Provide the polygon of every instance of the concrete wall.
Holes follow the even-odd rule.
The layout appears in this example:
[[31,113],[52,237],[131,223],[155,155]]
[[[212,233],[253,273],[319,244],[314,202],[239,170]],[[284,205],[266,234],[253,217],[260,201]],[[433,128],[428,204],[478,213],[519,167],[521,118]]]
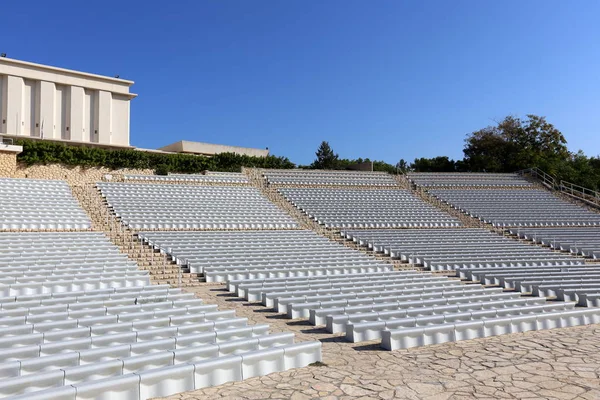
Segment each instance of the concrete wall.
[[14,176],[17,166],[17,155],[22,152],[23,149],[22,146],[18,146],[10,144],[4,142],[0,142],[0,177],[10,177]]
[[[155,171],[148,169],[125,169],[113,170],[103,167],[94,167],[86,168],[78,166],[68,166],[57,164],[28,166],[21,164],[17,164],[15,169],[10,177],[17,178],[50,179],[66,180],[71,186],[100,182],[106,174],[112,175],[114,180],[119,180],[120,176],[124,174],[147,175],[152,175]],[[2,176],[2,171],[0,171],[0,176]]]
[[17,162],[17,155],[23,151],[22,146],[0,143],[0,177],[17,178],[50,179],[64,180],[73,186],[94,183],[102,181],[105,175],[112,175],[114,181],[122,181],[122,174],[151,175],[155,172],[150,169],[122,169],[114,170],[103,167],[94,167],[86,168],[78,166],[67,166],[59,164],[41,165],[28,166]]
[[213,155],[221,153],[233,153],[251,156],[261,157],[265,157],[269,155],[269,149],[262,149],[223,145],[189,141],[180,141],[170,145],[159,148],[159,150],[170,152],[198,154],[203,155]]
[[0,151],[0,177],[13,177],[15,173],[16,169],[16,154],[12,153],[8,153]]
[[45,139],[66,140],[87,143],[96,143],[115,146],[129,146],[130,128],[130,102],[136,95],[129,92],[132,81],[107,77],[25,62],[6,58],[0,58],[0,133],[5,135],[27,137],[41,137]]

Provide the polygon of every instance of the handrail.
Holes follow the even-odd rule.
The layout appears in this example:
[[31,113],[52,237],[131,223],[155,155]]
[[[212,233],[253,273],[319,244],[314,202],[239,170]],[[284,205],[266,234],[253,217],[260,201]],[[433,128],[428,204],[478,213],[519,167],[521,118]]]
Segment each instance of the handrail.
[[600,192],[592,190],[576,184],[562,180],[560,182],[560,191],[566,194],[592,204],[600,208]]
[[563,180],[560,181],[553,176],[536,167],[525,169],[517,172],[518,175],[525,176],[530,176],[539,179],[543,184],[551,189],[559,191],[559,192],[596,207],[600,207],[600,192]]
[[8,138],[1,135],[0,136],[0,144],[9,145],[13,145],[14,142],[12,138]]
[[557,179],[553,176],[536,167],[530,168],[515,172],[519,175],[524,176],[529,176],[540,179],[542,183],[551,188],[554,189],[558,188]]

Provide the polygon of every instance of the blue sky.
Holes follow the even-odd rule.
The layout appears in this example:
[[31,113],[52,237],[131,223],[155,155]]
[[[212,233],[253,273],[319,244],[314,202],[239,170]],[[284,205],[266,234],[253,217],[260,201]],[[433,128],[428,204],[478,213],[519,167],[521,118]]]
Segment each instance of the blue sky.
[[509,114],[524,115],[529,113],[544,115],[565,134],[571,150],[583,149],[588,155],[600,155],[600,1],[585,0],[574,2],[550,0],[457,1],[251,0],[202,0],[170,1],[106,0],[101,2],[31,0],[27,2],[9,1],[2,5],[2,28],[0,32],[0,51],[14,58],[136,80],[132,90],[140,96],[132,101],[131,144],[152,149],[182,139],[271,149],[274,154],[287,156],[296,163],[310,163],[321,140],[327,140],[341,157],[381,159],[393,163],[399,160],[444,155],[461,159],[465,135]]

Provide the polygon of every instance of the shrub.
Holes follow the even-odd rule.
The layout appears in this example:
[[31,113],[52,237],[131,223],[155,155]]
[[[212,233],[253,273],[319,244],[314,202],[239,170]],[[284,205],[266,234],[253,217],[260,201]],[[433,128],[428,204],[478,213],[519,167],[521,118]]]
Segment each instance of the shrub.
[[161,164],[156,167],[154,172],[156,176],[157,175],[168,175],[170,171],[169,168],[169,166],[165,164]]
[[128,168],[133,169],[154,169],[157,174],[170,172],[179,173],[198,173],[206,170],[230,172],[235,171],[239,172],[242,167],[289,169],[296,166],[287,158],[270,155],[266,157],[258,157],[228,153],[218,154],[212,157],[183,154],[167,154],[144,152],[131,149],[106,149],[94,147],[82,147],[46,141],[39,141],[20,139],[14,143],[23,146],[23,152],[18,155],[18,161],[27,165],[46,164],[56,163],[74,166],[93,167],[106,167],[112,169]]

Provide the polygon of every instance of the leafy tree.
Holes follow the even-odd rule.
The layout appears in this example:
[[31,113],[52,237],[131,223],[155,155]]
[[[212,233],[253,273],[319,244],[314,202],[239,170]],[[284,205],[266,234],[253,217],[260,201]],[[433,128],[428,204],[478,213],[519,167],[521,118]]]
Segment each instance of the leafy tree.
[[416,158],[410,166],[411,169],[417,172],[456,172],[456,165],[455,161],[450,159],[446,156],[439,156],[434,158],[429,159],[425,158]]
[[395,167],[391,164],[387,163],[383,161],[373,161],[373,170],[375,171],[382,172],[386,172],[391,174],[395,174],[398,172]]
[[337,169],[338,167],[339,155],[335,154],[327,141],[323,141],[316,152],[316,157],[315,161],[311,164],[311,168],[316,169]]
[[466,144],[464,150],[464,162],[469,170],[481,172],[504,172],[510,168],[510,155],[514,152],[511,145],[503,138],[501,133],[497,127],[488,127],[472,133],[466,140]]
[[407,161],[403,159],[400,159],[396,164],[395,166],[396,170],[400,173],[406,173],[409,169],[410,167]]
[[581,186],[595,190],[600,190],[600,158],[596,157],[588,158],[580,149],[577,153],[571,154],[569,161],[558,165],[556,176],[563,180],[577,184]]
[[556,173],[559,165],[569,159],[570,155],[566,145],[566,140],[562,133],[543,117],[532,115],[527,115],[527,119],[523,120],[517,117],[509,116],[495,126],[490,126],[472,133],[467,137],[464,150],[465,163],[471,171],[500,172],[510,172],[535,166],[545,170],[549,173]]

